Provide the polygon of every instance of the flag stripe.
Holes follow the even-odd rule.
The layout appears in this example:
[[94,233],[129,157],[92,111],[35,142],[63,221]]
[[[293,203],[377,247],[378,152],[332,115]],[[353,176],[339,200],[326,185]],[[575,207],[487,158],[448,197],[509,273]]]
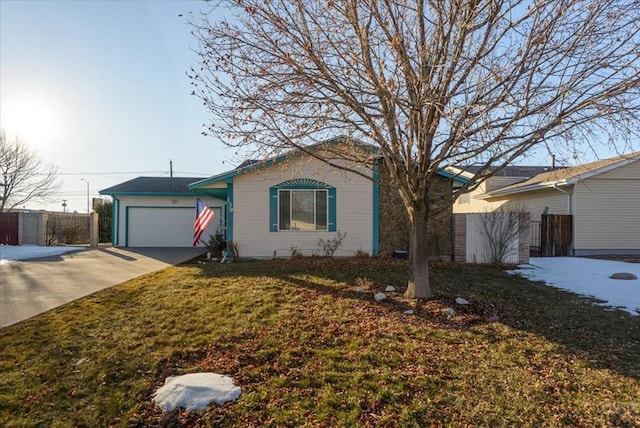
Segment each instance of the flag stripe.
[[204,232],[208,226],[215,216],[215,212],[206,206],[200,199],[196,199],[196,214],[194,224],[193,246],[198,246],[201,237]]

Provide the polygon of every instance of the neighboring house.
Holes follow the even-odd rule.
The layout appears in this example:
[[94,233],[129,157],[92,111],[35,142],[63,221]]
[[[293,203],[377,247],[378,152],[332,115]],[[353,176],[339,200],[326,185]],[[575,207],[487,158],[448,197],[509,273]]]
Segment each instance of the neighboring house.
[[[507,201],[489,201],[483,198],[488,193],[492,191],[509,185],[527,180],[536,175],[556,169],[551,167],[541,166],[508,166],[474,187],[470,191],[460,195],[457,199],[453,207],[454,214],[473,213],[482,213],[494,210]],[[471,179],[478,171],[480,167],[474,166],[470,166],[463,170],[457,169],[452,169],[452,172],[464,178]]]
[[[319,244],[320,240],[328,241],[338,237],[338,233],[347,234],[335,255],[350,256],[360,252],[375,255],[408,249],[409,232],[406,211],[400,202],[396,191],[384,177],[374,177],[371,167],[354,164],[350,165],[360,174],[330,166],[303,152],[293,152],[289,154],[258,162],[249,161],[230,171],[204,179],[180,178],[182,189],[169,191],[159,188],[155,191],[144,187],[144,176],[99,192],[113,197],[116,222],[114,244],[121,246],[138,246],[139,242],[152,246],[189,246],[194,212],[194,197],[200,197],[206,204],[219,210],[225,228],[227,240],[237,242],[240,256],[257,258],[288,257],[295,251],[307,255],[322,254]],[[451,208],[450,201],[448,206],[439,210],[431,227],[430,254],[450,258],[452,254],[451,235]],[[441,206],[452,197],[452,175],[441,171],[434,189],[433,204]],[[162,235],[157,229],[173,229],[173,220],[182,224],[170,235]],[[171,206],[191,208],[191,212],[170,210]],[[330,144],[340,144],[340,137],[326,142]],[[322,150],[322,144],[313,149]]]
[[[580,256],[610,254],[640,254],[640,152],[629,154],[573,167],[547,171],[517,183],[487,190],[484,194],[477,194],[472,197],[482,202],[492,209],[506,203],[523,205],[530,213],[532,221],[540,220],[542,214],[572,214],[573,241],[571,247],[571,255]],[[456,204],[455,211],[461,204]]]
[[[100,191],[100,195],[110,195],[113,199],[112,233],[114,246],[131,247],[190,247],[192,243],[195,209],[194,199],[196,194],[188,189],[188,184],[203,179],[196,177],[139,177]],[[202,199],[206,204],[216,211],[216,216],[203,235],[203,239],[208,239],[209,235],[214,234],[216,230],[224,225],[224,211],[225,201],[211,197]]]

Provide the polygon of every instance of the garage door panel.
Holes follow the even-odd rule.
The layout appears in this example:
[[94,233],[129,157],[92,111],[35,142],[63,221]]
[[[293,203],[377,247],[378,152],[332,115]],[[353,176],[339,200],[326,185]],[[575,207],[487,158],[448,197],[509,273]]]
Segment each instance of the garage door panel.
[[[190,207],[128,207],[128,217],[127,246],[132,247],[190,247],[192,243],[195,210]],[[208,238],[209,234],[214,234],[220,224],[220,209],[215,209],[216,217],[204,232],[203,238]]]

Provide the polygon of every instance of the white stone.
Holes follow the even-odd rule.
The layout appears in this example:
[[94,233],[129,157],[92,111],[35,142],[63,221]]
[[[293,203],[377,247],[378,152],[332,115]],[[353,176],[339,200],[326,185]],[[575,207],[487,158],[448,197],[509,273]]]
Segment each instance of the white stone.
[[451,316],[455,316],[456,314],[455,310],[451,308],[445,308],[447,309],[443,309],[442,312],[443,313],[446,315]]
[[86,357],[82,357],[84,358],[81,358],[73,365],[78,366],[82,364],[83,364],[89,360],[90,359]]
[[382,293],[377,293],[373,295],[375,296],[374,297],[375,301],[379,301],[384,300],[387,298],[386,294]]
[[396,290],[396,288],[395,287],[391,285],[387,285],[385,289],[386,292],[395,292]]
[[355,287],[355,291],[359,293],[364,293],[365,291],[363,287]]
[[184,407],[186,411],[199,410],[203,410],[212,402],[221,405],[228,401],[234,401],[241,395],[241,388],[234,385],[232,378],[222,375],[214,373],[194,373],[181,376],[169,377],[165,379],[165,384],[154,393],[153,400],[160,408],[166,412],[171,412],[178,407]]
[[470,302],[460,297],[457,297],[455,300],[456,303],[460,305],[468,305],[469,303]]
[[414,310],[412,309],[411,309],[404,311],[404,314],[411,315],[412,315],[414,314]]

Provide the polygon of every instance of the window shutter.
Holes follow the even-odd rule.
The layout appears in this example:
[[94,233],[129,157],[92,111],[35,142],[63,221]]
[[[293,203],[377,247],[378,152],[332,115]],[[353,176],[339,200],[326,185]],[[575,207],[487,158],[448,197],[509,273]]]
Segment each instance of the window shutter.
[[272,186],[269,190],[269,205],[270,209],[269,218],[269,228],[270,232],[278,232],[278,189]]
[[332,187],[328,189],[328,208],[329,212],[328,217],[328,231],[333,232],[337,231],[336,220],[336,213],[337,209],[336,198],[336,188]]

